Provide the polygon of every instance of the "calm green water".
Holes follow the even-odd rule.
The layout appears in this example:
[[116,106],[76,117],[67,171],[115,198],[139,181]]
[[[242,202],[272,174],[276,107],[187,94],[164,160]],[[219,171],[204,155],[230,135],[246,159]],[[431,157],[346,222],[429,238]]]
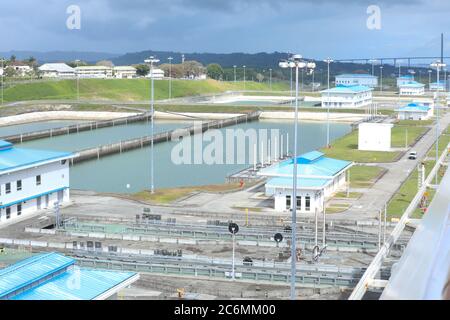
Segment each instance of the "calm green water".
[[57,128],[73,125],[79,123],[83,123],[83,121],[51,121],[47,122],[40,122],[24,124],[9,126],[4,126],[0,127],[0,137],[9,136],[11,135],[27,133],[35,131]]
[[[149,188],[150,176],[150,148],[144,148],[106,157],[99,160],[87,161],[71,168],[71,187],[76,189],[91,190],[102,192],[130,193]],[[223,183],[227,175],[252,165],[253,161],[248,155],[249,150],[244,150],[247,160],[245,164],[185,164],[177,165],[173,163],[171,156],[172,150],[179,142],[168,142],[155,145],[155,188],[162,188]],[[127,125],[105,128],[87,132],[32,141],[21,144],[20,147],[68,151],[75,151],[99,145],[142,136],[149,134],[150,130],[148,123],[135,123]],[[321,147],[326,144],[326,123],[302,122],[300,126],[299,145],[300,152],[307,152]],[[258,133],[260,129],[278,129],[281,134],[289,133],[290,150],[293,151],[293,133],[294,129],[292,121],[283,121],[265,120],[225,128],[220,130],[223,134],[225,130],[236,129],[256,129]],[[176,128],[182,128],[192,125],[192,121],[155,121],[155,133]],[[352,127],[347,124],[339,124],[335,123],[331,125],[332,140],[349,133]],[[204,149],[211,142],[203,142]],[[237,142],[234,148],[237,154]],[[227,150],[223,150],[224,156]]]
[[[150,125],[146,122],[139,122],[130,124],[104,128],[91,131],[86,131],[74,134],[58,136],[46,139],[41,139],[22,143],[20,146],[26,148],[44,149],[62,151],[77,151],[101,145],[119,142],[121,140],[125,140],[150,135]],[[187,127],[192,125],[192,121],[165,121],[159,120],[155,122],[155,133],[161,132],[174,129]]]

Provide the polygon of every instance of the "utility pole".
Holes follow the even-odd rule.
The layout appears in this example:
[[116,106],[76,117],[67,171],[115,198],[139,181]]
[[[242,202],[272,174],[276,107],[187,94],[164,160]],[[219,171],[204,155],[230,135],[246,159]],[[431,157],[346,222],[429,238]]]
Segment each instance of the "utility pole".
[[151,183],[150,190],[151,194],[154,194],[154,140],[154,78],[153,65],[158,62],[159,62],[159,60],[154,58],[152,55],[149,59],[145,60],[146,63],[150,64],[151,86],[151,95],[150,99],[151,113]]
[[1,105],[3,108],[4,104],[4,73],[5,75],[4,68],[4,58],[2,57],[0,57],[1,63],[1,75],[0,73],[1,79]]
[[173,57],[168,57],[169,63],[169,99],[173,98],[172,97],[172,78],[171,74],[172,68],[172,63]]
[[330,107],[330,63],[334,62],[333,61],[332,59],[328,58],[323,62],[327,63],[327,97],[328,95],[327,104],[327,148],[330,148],[330,121],[329,117]]

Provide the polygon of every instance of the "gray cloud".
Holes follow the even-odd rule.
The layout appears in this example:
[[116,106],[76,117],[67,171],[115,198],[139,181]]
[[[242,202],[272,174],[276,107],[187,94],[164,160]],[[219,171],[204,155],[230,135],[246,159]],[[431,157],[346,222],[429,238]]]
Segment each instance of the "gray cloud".
[[[206,52],[220,52],[297,51],[310,56],[338,56],[342,57],[401,54],[405,52],[426,51],[422,44],[435,39],[442,30],[448,30],[450,26],[447,16],[450,11],[450,2],[437,0],[327,0],[155,0],[17,0],[0,3],[0,50],[69,50],[125,52],[149,49]],[[82,11],[82,29],[74,31],[65,27],[67,5],[78,4]],[[382,11],[382,30],[372,31],[366,28],[367,6],[372,4],[379,5]]]

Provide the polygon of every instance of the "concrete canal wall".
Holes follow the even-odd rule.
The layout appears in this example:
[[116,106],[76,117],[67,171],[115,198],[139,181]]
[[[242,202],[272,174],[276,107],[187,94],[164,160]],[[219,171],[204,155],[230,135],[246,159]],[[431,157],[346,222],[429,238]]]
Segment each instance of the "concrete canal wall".
[[217,129],[257,120],[258,120],[261,112],[253,112],[248,114],[242,115],[236,117],[219,120],[215,120],[207,122],[204,122],[200,125],[196,125],[182,129],[176,129],[156,134],[152,136],[148,136],[126,140],[115,143],[78,151],[76,157],[72,159],[72,164],[94,159],[99,159],[105,156],[120,153],[131,150],[142,148],[150,145],[153,139],[153,144],[170,141],[173,135],[176,131],[182,133],[182,135],[192,135],[198,133],[202,133],[210,129]]

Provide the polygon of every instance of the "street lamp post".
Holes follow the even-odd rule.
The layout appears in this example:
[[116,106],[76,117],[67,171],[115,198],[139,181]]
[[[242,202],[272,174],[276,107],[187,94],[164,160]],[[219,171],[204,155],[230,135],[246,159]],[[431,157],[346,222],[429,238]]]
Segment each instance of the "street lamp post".
[[151,87],[151,98],[150,102],[151,108],[151,189],[150,187],[151,194],[154,194],[154,81],[153,64],[160,62],[158,61],[160,60],[156,59],[152,56],[150,56],[149,59],[145,60],[145,63],[150,64]]
[[432,70],[428,70],[429,76],[429,89],[431,92],[431,78]]
[[1,62],[1,75],[0,73],[1,79],[1,105],[3,108],[4,104],[4,58],[0,58]]
[[283,61],[278,64],[282,68],[295,68],[295,108],[294,131],[294,155],[293,178],[293,191],[291,200],[292,206],[292,223],[291,230],[292,234],[291,243],[291,284],[291,300],[296,300],[296,268],[297,250],[296,246],[297,204],[297,175],[298,165],[297,160],[298,138],[298,115],[299,93],[299,70],[304,68],[308,65],[302,60],[302,56],[297,54],[292,56],[292,58],[287,61]]
[[374,63],[378,60],[372,59],[368,61],[371,62],[372,68],[372,76],[374,76]]
[[[77,70],[77,98],[78,102],[80,100],[79,89],[79,80],[80,76],[79,74],[79,70]],[[79,66],[80,60],[76,59],[78,60],[75,60],[76,64],[77,64],[77,68],[79,68]]]
[[[433,68],[436,68],[437,74],[437,82],[435,95],[435,99],[436,121],[436,141],[435,145],[436,153],[436,164],[438,164],[439,156],[439,101],[440,97],[439,93],[440,83],[440,69],[446,67],[446,64],[441,61],[437,61],[429,65]],[[436,172],[435,179],[435,184],[438,185],[438,175]]]
[[380,69],[380,92],[384,91],[383,90],[383,67],[381,64]]
[[235,65],[233,66],[234,72],[234,83],[238,82],[237,81],[236,74],[236,70],[237,66]]
[[269,69],[270,77],[270,89],[272,92],[272,69]]
[[330,92],[330,63],[332,63],[334,61],[330,58],[328,58],[323,62],[327,63],[327,94],[328,98],[327,105],[327,148],[331,147],[330,146],[330,123],[329,119],[330,105],[330,96],[329,98]]
[[244,64],[243,68],[244,72],[244,92],[246,89],[246,67]]
[[172,95],[172,79],[171,75],[172,63],[173,57],[168,57],[169,63],[169,99],[171,99]]

